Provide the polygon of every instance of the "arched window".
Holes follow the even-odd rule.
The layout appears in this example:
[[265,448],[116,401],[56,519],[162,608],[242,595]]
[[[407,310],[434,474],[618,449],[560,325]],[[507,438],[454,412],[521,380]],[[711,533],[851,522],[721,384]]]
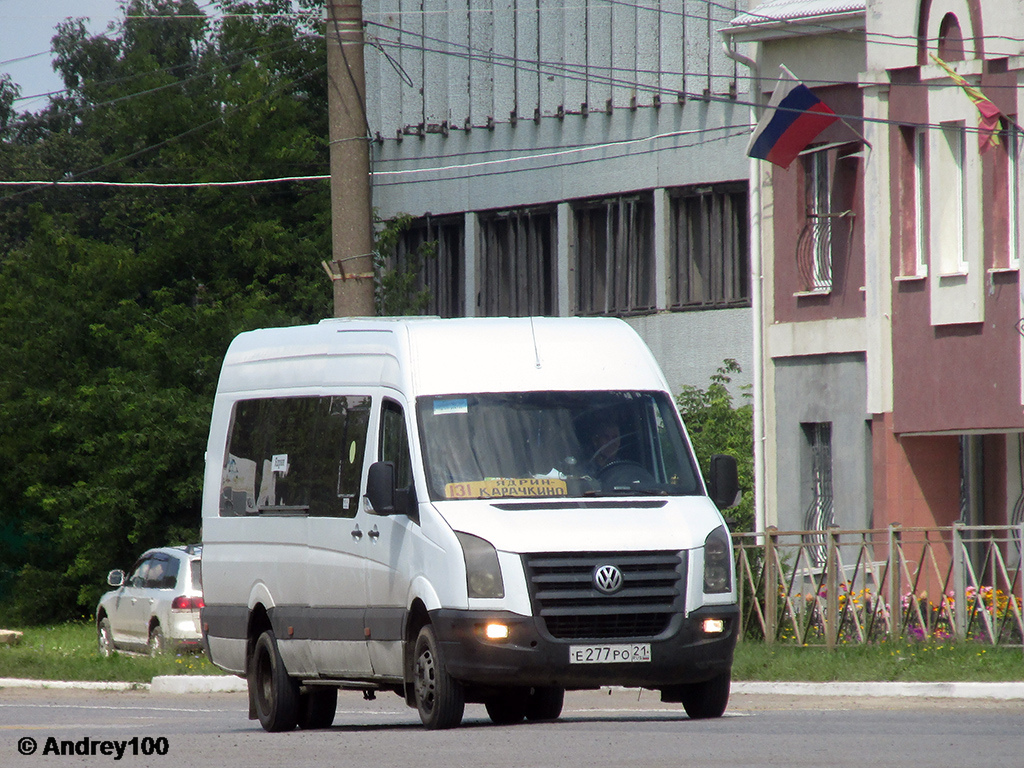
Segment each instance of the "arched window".
[[938,50],[938,56],[946,62],[961,61],[965,59],[963,37],[959,22],[955,14],[947,13],[943,18],[939,27]]

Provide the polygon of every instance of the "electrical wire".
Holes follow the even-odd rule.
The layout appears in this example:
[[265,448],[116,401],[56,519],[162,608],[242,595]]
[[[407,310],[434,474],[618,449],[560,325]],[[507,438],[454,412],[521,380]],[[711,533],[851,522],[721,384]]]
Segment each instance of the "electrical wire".
[[[326,64],[301,76],[295,80],[280,84],[275,88],[262,93],[256,98],[242,104],[235,105],[221,112],[217,117],[156,143],[140,149],[127,155],[122,156],[85,170],[66,174],[63,179],[50,181],[51,185],[71,182],[79,180],[83,177],[99,171],[128,161],[190,135],[201,131],[217,123],[222,122],[224,118],[243,109],[265,101],[304,79],[308,78],[325,70]],[[0,203],[33,192],[32,188],[0,198]]]
[[[145,90],[135,92],[104,101],[91,103],[75,108],[63,108],[30,116],[10,123],[8,127],[14,129],[29,128],[42,123],[68,117],[73,117],[90,111],[169,89],[183,87],[195,82],[235,69],[239,66],[238,61],[226,65]],[[171,67],[151,70],[122,78],[117,78],[105,81],[90,81],[88,86],[105,85],[112,85],[156,74],[167,73],[193,65],[189,64],[181,64]],[[274,55],[299,46],[309,38],[300,38],[288,42],[276,48],[251,47],[236,53],[243,54],[261,51],[267,55]],[[48,94],[68,93],[69,89]]]
[[[676,151],[699,145],[741,137],[749,134],[750,126],[727,125],[716,128],[674,132],[636,139],[602,143],[560,152],[553,152],[536,155],[526,155],[510,158],[449,166],[374,172],[374,188],[417,183],[422,183],[422,179],[405,178],[407,174],[471,170],[475,172],[449,176],[431,181],[445,182],[484,178],[490,176],[510,173],[505,163],[562,157],[591,150],[606,151],[609,147],[641,145],[663,139],[686,136],[695,139],[690,143],[635,149],[610,158],[605,153],[598,157],[577,157],[568,161],[552,162],[513,170],[517,172],[531,173],[599,162],[608,162],[668,151]],[[708,133],[721,133],[721,136],[707,137]]]
[[[393,58],[385,51],[385,46],[391,46],[400,49],[411,49],[426,53],[463,57],[470,61],[481,60],[500,66],[519,67],[535,65],[536,69],[529,70],[539,75],[553,73],[549,70],[541,69],[542,65],[553,69],[555,74],[559,74],[559,68],[564,78],[571,80],[594,81],[607,86],[645,90],[656,93],[667,92],[678,95],[678,91],[616,78],[597,75],[585,64],[569,64],[539,60],[534,61],[512,56],[505,56],[489,51],[485,52],[450,41],[446,41],[424,35],[419,32],[406,30],[398,27],[367,22],[405,35],[412,36],[451,47],[465,49],[466,54],[454,53],[450,50],[439,48],[429,48],[425,45],[417,46],[397,40],[384,40],[380,38],[371,39],[371,44],[376,43],[380,51],[393,63]],[[76,177],[94,172],[101,169],[127,160],[206,127],[216,122],[215,119],[151,146],[125,157],[114,160],[92,169],[75,174]],[[697,95],[689,94],[682,94],[688,98],[703,101],[716,101],[739,105],[750,105],[753,103],[729,97],[704,94]],[[433,172],[446,169],[434,167],[435,168],[405,169],[377,173],[381,177],[393,174]],[[847,115],[848,119],[896,125],[908,125],[904,123],[878,118],[874,119],[866,118],[861,115]],[[484,161],[480,164],[535,159],[540,155],[534,153],[516,158],[507,158],[500,161]],[[569,152],[614,144],[610,141],[607,145],[603,144],[564,148],[560,148],[559,152]],[[723,126],[723,129],[731,128],[740,129],[744,132],[749,131],[750,125]],[[624,69],[615,69],[611,67],[600,67],[606,71],[635,71]],[[429,157],[421,155],[409,160],[421,162]],[[634,5],[621,0],[608,0],[611,2],[624,5]],[[924,124],[916,127],[939,128],[937,125]],[[251,180],[255,183],[269,183],[274,180]],[[649,141],[658,137],[648,137],[637,141]],[[285,177],[283,180],[303,178],[308,177]],[[405,158],[398,158],[394,162],[406,162]],[[686,77],[688,73],[671,73]],[[448,156],[432,156],[437,160]],[[396,71],[402,77],[402,72],[396,66]],[[473,164],[461,164],[466,169]],[[166,19],[175,17],[162,16],[157,18]],[[55,182],[38,182],[42,184],[52,184]],[[634,6],[646,10],[652,10],[641,6]],[[965,131],[978,130],[965,127]],[[161,87],[169,87],[181,83],[177,83]],[[121,97],[112,103],[128,97]],[[460,153],[460,156],[467,156],[467,153]],[[141,92],[137,95],[143,95],[148,92]],[[205,73],[195,77],[203,77]],[[400,183],[398,182],[382,182],[386,183]],[[452,170],[458,166],[451,166]],[[364,120],[366,116],[364,107]],[[708,3],[720,6],[720,4]],[[246,105],[239,105],[239,108]]]

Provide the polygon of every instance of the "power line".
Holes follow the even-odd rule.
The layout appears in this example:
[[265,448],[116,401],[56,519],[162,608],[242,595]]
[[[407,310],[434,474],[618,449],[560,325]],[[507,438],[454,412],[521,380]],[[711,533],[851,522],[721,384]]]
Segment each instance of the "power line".
[[0,187],[30,186],[35,187],[81,187],[85,186],[96,187],[125,188],[182,188],[186,189],[205,188],[239,187],[289,182],[318,181],[330,180],[330,174],[318,175],[296,176],[241,180],[205,182],[127,182],[63,180],[50,181],[40,180],[16,181],[0,181]]
[[[430,179],[435,182],[450,181],[509,173],[507,164],[579,155],[587,152],[620,147],[635,147],[667,139],[684,137],[698,139],[691,144],[649,147],[623,153],[613,158],[605,156],[590,158],[582,157],[566,162],[549,163],[516,169],[512,172],[529,173],[602,161],[609,161],[659,152],[681,149],[701,143],[720,141],[745,135],[750,131],[751,125],[724,125],[719,127],[669,132],[641,138],[604,142],[564,150],[468,163],[390,171],[374,171],[374,186],[388,186],[422,182],[422,180],[405,178],[412,174],[440,173],[454,171],[478,171],[439,179]],[[708,138],[707,134],[718,133],[723,135]]]
[[[319,73],[326,69],[326,64],[301,76],[295,80],[279,84],[278,87],[262,93],[256,98],[250,101],[230,107],[211,120],[195,126],[185,131],[121,157],[106,162],[86,170],[67,174],[64,180],[56,180],[49,183],[66,183],[78,180],[82,177],[135,158],[185,137],[203,130],[221,121],[226,117],[245,108],[255,105],[277,95],[295,83]],[[2,197],[0,201],[6,201],[30,193],[33,188]]]
[[[180,87],[232,70],[238,66],[236,62],[144,90],[135,92],[104,101],[91,103],[72,109],[60,109],[31,116],[19,121],[13,121],[8,127],[17,129],[29,127],[52,120],[79,115],[83,113],[168,89]],[[124,77],[103,81],[89,81],[88,86],[110,86],[157,74],[169,74],[179,69],[189,67],[193,64],[181,64],[170,67],[149,70]],[[276,48],[265,48],[261,46],[255,46],[230,53],[237,55],[260,51],[267,55],[272,55],[299,47],[301,43],[309,41],[310,37],[300,37],[283,44]],[[68,93],[73,89],[65,89],[41,95],[53,95],[63,93]]]

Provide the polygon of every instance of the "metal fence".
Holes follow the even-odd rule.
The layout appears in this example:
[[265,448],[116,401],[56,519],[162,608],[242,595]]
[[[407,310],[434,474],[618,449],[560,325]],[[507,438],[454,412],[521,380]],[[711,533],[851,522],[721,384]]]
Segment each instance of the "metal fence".
[[902,639],[945,641],[970,639],[993,645],[1024,646],[1022,555],[1023,526],[954,526],[950,527],[853,530],[779,531],[771,527],[764,533],[733,533],[743,639],[832,647],[839,645]]

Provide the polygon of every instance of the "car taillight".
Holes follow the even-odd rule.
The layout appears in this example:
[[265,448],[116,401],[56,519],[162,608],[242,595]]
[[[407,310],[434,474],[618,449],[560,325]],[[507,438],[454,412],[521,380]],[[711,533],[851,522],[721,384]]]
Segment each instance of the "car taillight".
[[171,610],[198,610],[204,607],[204,602],[202,597],[196,597],[178,596],[172,601]]

